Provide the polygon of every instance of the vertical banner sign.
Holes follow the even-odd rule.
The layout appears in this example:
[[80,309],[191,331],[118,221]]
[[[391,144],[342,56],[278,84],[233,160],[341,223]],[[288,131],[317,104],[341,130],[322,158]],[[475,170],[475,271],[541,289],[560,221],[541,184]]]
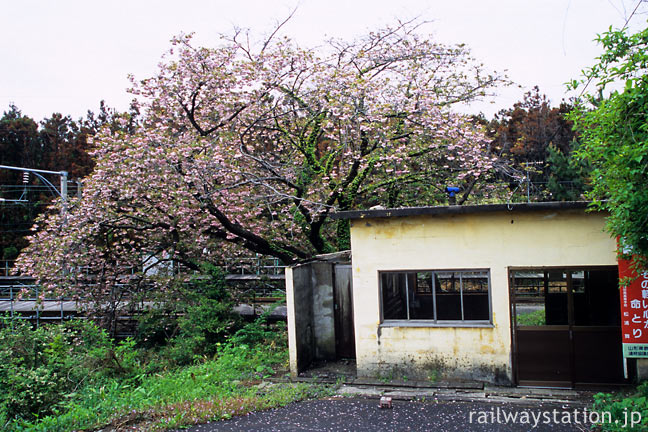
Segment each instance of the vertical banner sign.
[[621,286],[620,294],[621,298],[622,338],[623,352],[623,356],[627,358],[648,358],[648,271],[643,271],[638,275],[631,266],[631,261],[619,258],[618,263],[620,281],[626,278],[633,281],[628,286]]

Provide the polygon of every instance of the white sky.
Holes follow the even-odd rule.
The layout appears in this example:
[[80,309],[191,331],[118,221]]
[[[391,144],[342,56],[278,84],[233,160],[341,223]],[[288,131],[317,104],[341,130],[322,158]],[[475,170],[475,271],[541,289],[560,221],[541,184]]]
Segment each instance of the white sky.
[[[57,111],[78,119],[89,109],[96,111],[102,98],[111,107],[126,110],[131,97],[126,91],[129,72],[141,79],[153,75],[161,56],[170,47],[169,38],[182,32],[196,32],[196,41],[207,46],[216,45],[219,33],[229,32],[234,26],[251,28],[254,33],[265,34],[298,4],[298,11],[283,31],[305,45],[314,46],[329,36],[348,39],[372,29],[394,22],[396,18],[407,19],[418,16],[434,22],[427,27],[439,41],[446,43],[465,43],[488,68],[507,71],[510,78],[523,88],[505,88],[492,104],[482,104],[469,108],[471,112],[483,111],[489,116],[521,99],[523,93],[537,83],[556,105],[566,95],[563,83],[579,76],[582,69],[593,64],[600,50],[592,40],[610,26],[621,27],[639,0],[300,0],[107,0],[0,0],[0,112],[4,112],[12,102],[25,114],[39,121]],[[646,25],[646,14],[633,16],[630,27],[637,29]]]

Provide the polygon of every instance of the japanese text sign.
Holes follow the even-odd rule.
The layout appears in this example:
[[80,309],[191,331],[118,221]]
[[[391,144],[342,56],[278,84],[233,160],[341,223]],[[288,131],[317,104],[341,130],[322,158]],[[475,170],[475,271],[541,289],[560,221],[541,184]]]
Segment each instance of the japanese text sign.
[[[638,276],[632,266],[631,261],[619,258],[619,275],[621,283],[621,314],[623,353],[624,357],[648,357],[648,271],[642,271]],[[624,284],[629,280],[633,280],[628,285]]]

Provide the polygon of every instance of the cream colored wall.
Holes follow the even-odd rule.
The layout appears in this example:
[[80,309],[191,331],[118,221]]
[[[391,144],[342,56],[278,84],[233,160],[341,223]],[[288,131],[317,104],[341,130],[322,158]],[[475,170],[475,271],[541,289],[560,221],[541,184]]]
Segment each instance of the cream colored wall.
[[[509,267],[616,265],[615,243],[604,230],[604,215],[599,213],[585,213],[582,209],[556,212],[508,212],[445,216],[423,216],[352,220],[351,233],[356,345],[358,374],[363,377],[399,374],[424,377],[463,377],[504,383],[512,379],[509,295],[507,278]],[[426,269],[490,269],[491,282],[492,326],[484,328],[428,327],[392,327],[380,323],[380,314],[378,272],[388,270],[422,270]]]
[[298,342],[297,338],[295,320],[295,312],[296,312],[294,291],[293,274],[293,267],[286,267],[285,270],[286,297],[287,319],[288,342],[289,352],[289,364],[292,378],[296,378],[298,373],[298,365],[297,346]]

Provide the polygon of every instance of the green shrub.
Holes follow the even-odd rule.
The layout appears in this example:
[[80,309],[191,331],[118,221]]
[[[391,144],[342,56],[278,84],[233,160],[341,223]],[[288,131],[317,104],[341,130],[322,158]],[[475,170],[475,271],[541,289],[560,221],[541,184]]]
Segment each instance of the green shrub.
[[226,283],[224,275],[220,269],[211,265],[203,265],[201,275],[195,277],[188,283],[176,288],[178,301],[171,303],[167,301],[161,303],[146,314],[139,320],[137,339],[139,346],[157,350],[156,361],[150,363],[149,372],[190,364],[199,360],[212,357],[217,351],[219,345],[225,342],[241,325],[241,317],[233,310],[234,302]]
[[[611,423],[602,424],[601,429],[609,431],[626,431],[628,432],[648,430],[648,381],[645,381],[637,387],[635,391],[630,394],[625,394],[619,393],[615,394],[605,393],[599,393],[594,396],[595,401],[593,409],[599,412],[611,414]],[[630,428],[630,421],[632,412],[640,413],[641,417],[640,423]]]
[[153,309],[140,323],[141,334],[136,338],[115,343],[106,332],[90,321],[77,320],[35,328],[25,321],[5,319],[0,326],[0,430],[61,431],[103,428],[118,428],[126,424],[154,424],[158,427],[168,428],[279,405],[315,394],[305,386],[273,387],[273,391],[258,389],[254,386],[287,364],[285,323],[271,324],[267,320],[270,310],[254,322],[241,326],[241,320],[233,311],[233,302],[219,269],[207,268],[207,277],[196,278],[192,285],[184,286],[183,301],[174,303],[171,307]]
[[523,314],[518,313],[517,318],[517,325],[522,326],[542,326],[546,324],[545,312],[544,308],[540,310],[537,310],[529,313]]
[[154,306],[145,313],[138,317],[137,329],[135,338],[139,346],[145,348],[153,348],[166,345],[177,333],[178,329],[177,319],[180,312],[176,303],[170,305],[166,303],[162,303]]
[[[46,431],[66,431],[92,429],[114,429],[128,427],[133,430],[153,430],[168,429],[241,415],[250,411],[280,406],[305,398],[318,397],[331,394],[325,387],[302,384],[273,384],[259,385],[260,380],[274,373],[278,365],[285,365],[287,361],[287,351],[279,341],[284,337],[269,336],[271,343],[260,343],[255,345],[239,344],[233,342],[217,343],[214,358],[188,367],[142,376],[138,381],[128,382],[118,377],[107,379],[100,383],[82,387],[76,395],[58,407],[53,414],[28,421],[24,420],[15,421],[10,424],[13,430]],[[269,333],[274,329],[257,324]],[[252,329],[254,323],[247,328]]]
[[4,319],[0,334],[0,380],[3,390],[0,394],[0,417],[31,419],[52,413],[55,408],[84,386],[101,382],[112,377],[131,379],[141,374],[139,356],[132,340],[127,340],[115,345],[105,332],[90,321],[78,320],[34,328],[28,323],[24,321]]
[[273,325],[269,324],[268,319],[269,315],[279,304],[275,304],[254,321],[245,325],[234,334],[231,339],[232,344],[237,345],[245,344],[252,345],[262,343],[277,346],[287,347],[286,328],[286,323],[281,321]]

